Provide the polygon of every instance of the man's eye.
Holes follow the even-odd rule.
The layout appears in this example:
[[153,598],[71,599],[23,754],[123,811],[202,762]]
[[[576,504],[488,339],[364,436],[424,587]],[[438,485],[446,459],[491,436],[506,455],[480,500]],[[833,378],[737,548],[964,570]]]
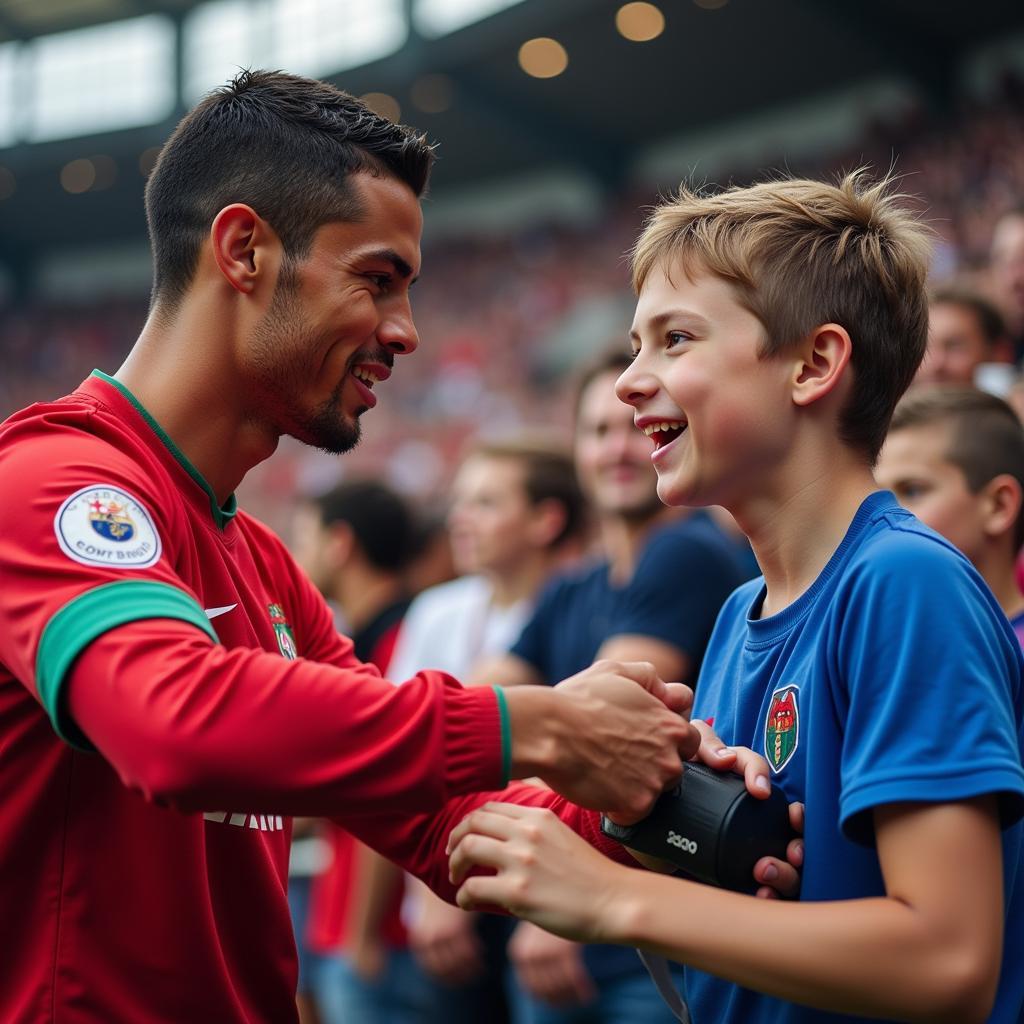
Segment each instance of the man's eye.
[[391,281],[390,275],[384,274],[368,274],[367,277],[382,291],[387,291]]

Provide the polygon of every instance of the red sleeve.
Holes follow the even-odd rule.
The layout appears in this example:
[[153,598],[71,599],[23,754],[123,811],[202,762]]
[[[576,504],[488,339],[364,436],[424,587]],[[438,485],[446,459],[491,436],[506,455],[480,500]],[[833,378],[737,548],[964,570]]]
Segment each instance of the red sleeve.
[[514,783],[502,790],[470,794],[449,800],[439,812],[427,815],[402,816],[390,813],[359,816],[338,821],[363,842],[394,861],[407,871],[419,877],[442,898],[454,903],[456,889],[448,880],[448,859],[445,852],[448,835],[471,811],[492,800],[550,809],[575,832],[601,853],[626,866],[637,867],[637,863],[623,846],[600,833],[600,813],[578,807],[552,791],[526,783]]
[[385,807],[399,815],[436,809],[454,795],[502,784],[501,720],[496,694],[489,688],[464,688],[444,674],[422,672],[399,688],[382,679],[375,668],[355,662],[345,669],[301,659],[290,660],[256,649],[219,647],[185,622],[147,619],[118,627],[95,639],[79,656],[66,686],[72,719],[117,771],[124,784],[152,799],[189,811],[256,805],[270,813],[341,817]]
[[176,539],[181,530],[173,504],[161,499],[140,463],[110,444],[80,430],[51,431],[39,436],[17,422],[6,427],[0,451],[0,646],[0,664],[36,696],[53,719],[65,656],[69,657],[107,627],[150,613],[191,621],[196,628],[213,634],[195,595],[175,571]]

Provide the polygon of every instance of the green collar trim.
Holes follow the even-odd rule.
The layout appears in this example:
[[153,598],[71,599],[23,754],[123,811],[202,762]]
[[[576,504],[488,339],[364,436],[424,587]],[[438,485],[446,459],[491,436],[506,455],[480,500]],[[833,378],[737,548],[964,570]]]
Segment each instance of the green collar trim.
[[97,369],[93,369],[91,376],[99,378],[114,387],[125,397],[141,416],[176,460],[208,496],[214,521],[218,528],[222,530],[230,523],[237,511],[237,500],[235,494],[230,495],[223,508],[218,504],[216,496],[208,483],[159,424],[130,391],[120,381]]

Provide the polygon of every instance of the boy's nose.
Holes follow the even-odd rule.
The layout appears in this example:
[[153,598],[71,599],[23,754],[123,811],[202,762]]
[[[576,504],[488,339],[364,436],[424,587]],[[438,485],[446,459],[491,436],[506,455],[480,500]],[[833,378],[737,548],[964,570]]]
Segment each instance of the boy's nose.
[[623,372],[618,379],[615,386],[615,394],[621,402],[635,407],[640,402],[650,397],[656,389],[656,383],[651,375],[643,372],[635,362]]

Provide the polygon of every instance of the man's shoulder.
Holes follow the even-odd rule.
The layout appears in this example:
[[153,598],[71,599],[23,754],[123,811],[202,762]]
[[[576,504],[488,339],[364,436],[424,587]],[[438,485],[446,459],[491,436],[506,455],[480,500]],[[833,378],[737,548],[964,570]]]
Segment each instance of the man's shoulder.
[[591,558],[555,574],[546,585],[542,596],[544,601],[574,602],[583,595],[596,591],[610,588],[608,562],[600,558]]

